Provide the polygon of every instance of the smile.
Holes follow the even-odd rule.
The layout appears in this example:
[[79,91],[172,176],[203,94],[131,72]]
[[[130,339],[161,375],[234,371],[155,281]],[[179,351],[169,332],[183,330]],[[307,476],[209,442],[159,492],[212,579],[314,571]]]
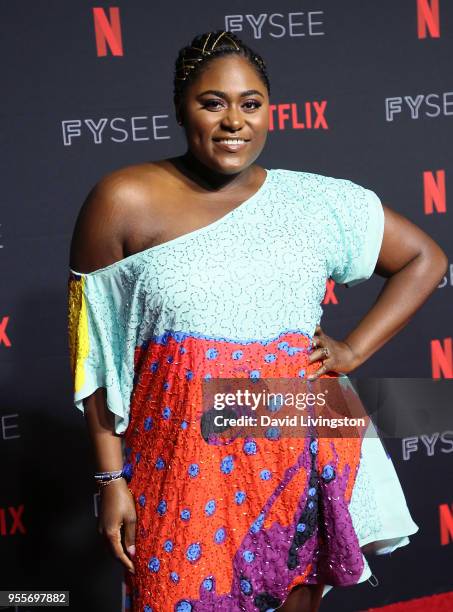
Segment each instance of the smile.
[[229,144],[241,144],[247,142],[246,140],[242,139],[220,139],[216,142],[219,142]]
[[238,151],[242,149],[250,142],[244,139],[234,138],[229,138],[227,139],[220,139],[214,140],[215,144],[222,149],[229,152],[234,152]]

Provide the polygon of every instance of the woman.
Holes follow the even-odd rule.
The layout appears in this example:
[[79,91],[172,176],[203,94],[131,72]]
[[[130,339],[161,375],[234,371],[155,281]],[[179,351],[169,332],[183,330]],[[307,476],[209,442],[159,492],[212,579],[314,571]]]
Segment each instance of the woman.
[[[216,31],[197,36],[177,57],[174,96],[177,118],[187,137],[187,152],[182,156],[123,168],[103,178],[90,193],[78,217],[71,246],[69,326],[76,406],[85,414],[95,452],[101,495],[99,529],[125,567],[129,607],[136,611],[280,610],[284,612],[317,610],[322,595],[333,586],[359,583],[372,575],[362,552],[386,552],[407,544],[418,528],[411,518],[396,474],[378,439],[333,440],[303,437],[287,439],[269,428],[261,438],[226,438],[203,436],[202,382],[222,378],[249,380],[276,378],[311,380],[349,374],[395,335],[430,295],[446,271],[447,259],[441,248],[414,224],[381,204],[375,193],[347,180],[280,169],[266,169],[255,164],[267,138],[270,88],[264,61],[231,33]],[[344,341],[329,337],[319,325],[327,277],[351,286],[370,277],[374,270],[388,279],[376,303]]]

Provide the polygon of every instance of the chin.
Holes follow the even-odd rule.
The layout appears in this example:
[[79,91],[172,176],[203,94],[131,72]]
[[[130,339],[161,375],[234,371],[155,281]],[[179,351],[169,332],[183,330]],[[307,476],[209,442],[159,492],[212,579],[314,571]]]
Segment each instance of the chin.
[[217,160],[214,164],[211,161],[210,165],[213,169],[224,174],[234,174],[240,172],[250,166],[253,162],[253,160],[246,159],[246,160],[233,159],[228,164],[221,160]]

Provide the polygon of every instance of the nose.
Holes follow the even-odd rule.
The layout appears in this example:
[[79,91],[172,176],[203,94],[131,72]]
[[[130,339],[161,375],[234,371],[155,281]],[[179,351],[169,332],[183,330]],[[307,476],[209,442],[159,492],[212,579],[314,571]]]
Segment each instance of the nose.
[[243,126],[243,118],[239,110],[234,106],[230,106],[227,112],[222,119],[222,125],[226,127],[231,130],[240,130]]

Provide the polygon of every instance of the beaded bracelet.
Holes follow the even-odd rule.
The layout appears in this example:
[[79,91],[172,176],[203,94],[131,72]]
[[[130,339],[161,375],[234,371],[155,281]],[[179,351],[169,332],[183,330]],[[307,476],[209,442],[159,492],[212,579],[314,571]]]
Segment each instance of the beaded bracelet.
[[96,484],[101,487],[109,484],[115,480],[123,477],[123,470],[115,470],[117,471],[95,472],[94,476]]

